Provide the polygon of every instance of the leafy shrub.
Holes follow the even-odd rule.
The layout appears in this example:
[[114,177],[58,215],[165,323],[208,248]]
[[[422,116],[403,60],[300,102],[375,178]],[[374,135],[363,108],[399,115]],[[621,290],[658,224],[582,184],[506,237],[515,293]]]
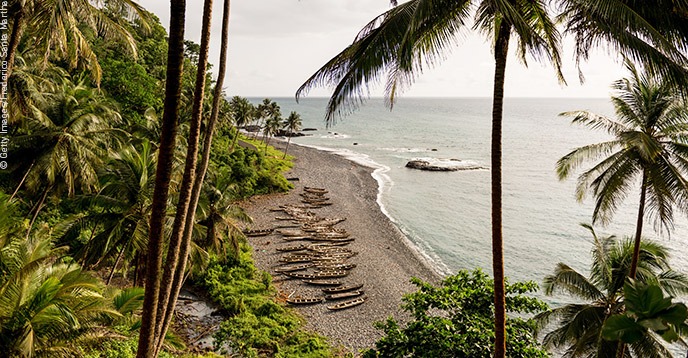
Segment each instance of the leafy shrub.
[[[378,341],[375,348],[365,352],[363,357],[412,357],[410,356],[469,358],[491,357],[494,339],[493,291],[493,280],[479,269],[472,272],[464,270],[444,279],[439,288],[415,278],[411,280],[420,290],[404,297],[403,309],[411,314],[413,320],[402,325],[391,317],[385,322],[376,322],[376,327],[384,331],[385,336]],[[507,319],[507,357],[548,357],[535,338],[535,323],[530,319],[523,319],[520,315]],[[525,295],[537,291],[537,284],[532,281],[505,285],[507,295],[506,302],[509,313],[530,314],[547,309],[546,304],[535,298]]]
[[239,258],[233,265],[219,263],[216,259],[210,264],[203,277],[203,283],[209,294],[231,317],[223,323],[216,335],[216,343],[219,347],[226,343],[236,352],[248,357],[254,357],[265,354],[277,357],[331,357],[332,353],[322,337],[302,330],[303,320],[290,310],[275,301],[276,291],[268,276],[254,267],[249,246],[242,243]]

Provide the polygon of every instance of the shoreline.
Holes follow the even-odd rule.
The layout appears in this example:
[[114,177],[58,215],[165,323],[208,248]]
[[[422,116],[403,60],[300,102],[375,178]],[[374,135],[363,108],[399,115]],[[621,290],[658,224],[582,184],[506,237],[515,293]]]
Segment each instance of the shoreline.
[[[372,346],[382,333],[373,327],[373,322],[382,321],[391,316],[402,320],[404,315],[400,308],[402,294],[416,291],[416,287],[409,282],[411,276],[434,283],[440,282],[441,275],[382,210],[379,202],[380,184],[374,176],[375,169],[332,152],[291,143],[288,154],[294,156],[294,166],[285,176],[300,179],[293,182],[295,188],[287,193],[267,195],[251,198],[241,205],[254,220],[251,228],[272,228],[277,225],[275,212],[269,211],[282,204],[300,204],[300,194],[304,186],[327,188],[333,205],[312,210],[322,217],[344,217],[348,219],[336,226],[347,230],[356,240],[347,247],[359,253],[349,261],[357,265],[343,281],[347,283],[362,283],[367,299],[365,303],[356,307],[339,311],[329,311],[326,304],[303,306],[293,306],[307,321],[306,327],[327,337],[334,346],[342,346],[355,352]],[[312,296],[320,293],[318,288],[275,273],[274,268],[282,255],[275,248],[291,245],[282,239],[280,234],[273,234],[267,236],[249,238],[257,268],[272,274],[281,297],[286,299],[290,295]],[[283,150],[287,141],[273,141],[276,148]]]

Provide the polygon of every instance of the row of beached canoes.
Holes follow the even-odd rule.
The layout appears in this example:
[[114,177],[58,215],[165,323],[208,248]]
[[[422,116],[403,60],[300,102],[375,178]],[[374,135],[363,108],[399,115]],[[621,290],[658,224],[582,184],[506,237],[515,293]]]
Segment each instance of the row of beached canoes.
[[321,286],[322,295],[315,295],[307,297],[297,296],[287,298],[286,302],[296,305],[315,304],[330,301],[338,302],[326,307],[331,310],[339,310],[357,306],[365,302],[363,284],[346,284],[342,281],[356,265],[348,261],[358,253],[346,247],[355,240],[345,229],[334,227],[347,219],[342,217],[328,218],[319,216],[311,210],[332,204],[326,195],[328,191],[323,188],[305,187],[300,195],[302,204],[296,205],[284,205],[272,210],[287,215],[274,218],[280,222],[274,233],[281,235],[283,240],[290,244],[279,246],[276,250],[281,253],[280,264],[274,271],[287,277],[301,280],[304,284]]

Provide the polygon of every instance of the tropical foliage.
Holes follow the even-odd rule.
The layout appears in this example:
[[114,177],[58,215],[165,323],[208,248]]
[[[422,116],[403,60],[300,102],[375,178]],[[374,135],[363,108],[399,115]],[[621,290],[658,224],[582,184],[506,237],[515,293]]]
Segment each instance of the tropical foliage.
[[[545,333],[543,341],[546,347],[563,349],[564,357],[584,357],[595,356],[614,357],[619,347],[618,341],[602,340],[602,329],[608,319],[613,315],[622,313],[628,308],[624,299],[624,286],[631,266],[634,244],[631,239],[619,240],[612,236],[599,238],[591,226],[586,226],[593,236],[592,262],[589,276],[585,276],[564,263],[559,263],[552,274],[544,278],[544,291],[549,295],[560,292],[572,296],[576,302],[551,309],[537,316],[537,320]],[[688,277],[671,269],[669,265],[669,254],[666,248],[654,242],[644,241],[641,245],[641,251],[637,274],[637,282],[655,285],[663,291],[672,296],[688,293]],[[639,336],[629,345],[632,353],[639,357],[673,357],[657,336],[648,331],[641,331]]]
[[616,92],[612,99],[618,119],[613,119],[586,111],[567,112],[562,115],[574,118],[573,123],[605,131],[612,136],[612,140],[577,148],[559,160],[557,164],[557,172],[560,179],[565,179],[586,160],[601,158],[600,162],[579,176],[576,192],[580,201],[589,189],[595,197],[595,206],[592,222],[599,221],[606,224],[632,188],[640,183],[640,195],[633,261],[629,275],[635,277],[643,225],[646,213],[654,220],[656,228],[662,226],[668,230],[672,228],[674,207],[688,213],[688,182],[686,178],[688,159],[688,145],[685,140],[688,129],[688,106],[674,84],[645,73],[640,73],[631,62],[627,61],[626,65],[631,77],[614,82],[613,88]]
[[[444,279],[438,287],[415,278],[411,281],[419,288],[417,292],[406,295],[403,299],[403,309],[413,317],[411,321],[402,323],[392,318],[384,322],[379,322],[376,326],[386,334],[377,342],[375,348],[366,352],[364,357],[467,357],[492,357],[494,353],[494,319],[493,282],[486,274],[479,270],[471,271],[463,270]],[[547,308],[545,303],[528,295],[537,290],[537,284],[533,282],[506,284],[507,300],[507,311],[516,315],[507,322],[507,356],[512,357],[547,357],[548,353],[541,348],[535,336],[535,324],[533,320],[520,317],[539,312]]]

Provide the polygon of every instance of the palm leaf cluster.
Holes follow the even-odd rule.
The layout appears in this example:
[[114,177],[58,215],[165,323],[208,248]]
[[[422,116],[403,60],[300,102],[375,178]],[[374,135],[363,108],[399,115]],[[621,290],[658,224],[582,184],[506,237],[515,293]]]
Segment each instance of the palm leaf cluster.
[[[536,318],[542,328],[544,346],[561,351],[564,357],[615,357],[619,342],[602,340],[601,331],[605,321],[612,315],[624,311],[624,284],[630,270],[633,255],[634,245],[632,238],[620,240],[613,236],[598,237],[591,226],[584,225],[593,235],[592,261],[588,277],[564,263],[557,264],[553,274],[546,277],[544,281],[545,294],[565,293],[574,299],[576,303],[568,303],[540,314]],[[666,293],[673,296],[682,295],[688,292],[688,277],[670,268],[668,251],[663,245],[649,241],[643,241],[641,248],[637,276],[639,282],[658,285]],[[630,345],[630,351],[625,353],[640,357],[672,357],[671,352],[663,345],[661,337],[646,331],[641,339]]]
[[586,111],[565,112],[563,116],[573,117],[572,122],[606,132],[612,136],[611,140],[578,148],[561,158],[557,164],[557,172],[560,178],[567,178],[585,161],[603,158],[598,164],[580,175],[576,191],[577,198],[582,201],[589,189],[596,198],[593,220],[608,224],[612,215],[638,181],[646,192],[648,213],[656,225],[670,230],[674,207],[688,213],[688,183],[684,176],[688,169],[688,106],[670,82],[662,82],[637,70],[631,63],[626,64],[631,76],[614,83],[613,88],[617,94],[611,98],[618,118],[614,119]]
[[[77,356],[79,352],[79,340],[86,339],[90,336],[98,336],[97,332],[107,317],[116,317],[120,315],[103,295],[103,285],[96,278],[83,272],[78,265],[64,262],[59,258],[64,255],[66,248],[54,248],[47,233],[40,230],[28,240],[6,232],[0,247],[0,350],[9,356],[41,356],[54,357]],[[16,218],[11,204],[5,204],[3,214]]]

